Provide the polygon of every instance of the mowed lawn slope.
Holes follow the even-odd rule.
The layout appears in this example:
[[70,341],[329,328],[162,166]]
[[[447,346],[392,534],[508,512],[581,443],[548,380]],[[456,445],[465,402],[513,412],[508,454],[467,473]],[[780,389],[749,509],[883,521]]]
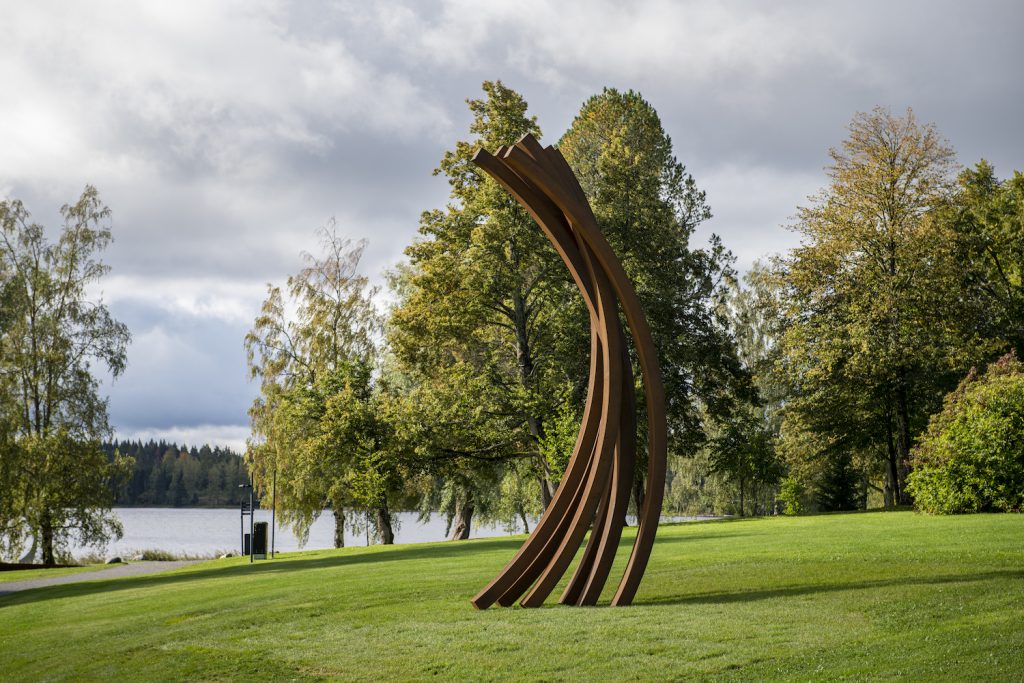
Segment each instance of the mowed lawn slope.
[[109,566],[101,564],[76,567],[60,567],[49,569],[27,569],[0,571],[0,589],[2,589],[2,584],[27,581],[44,578],[49,578],[74,574],[87,573],[100,570],[107,569],[114,565]]
[[[305,680],[548,680],[799,679],[1024,680],[1024,515],[982,515],[940,518],[896,512],[664,525],[635,606],[628,608],[548,608],[474,610],[467,601],[513,555],[522,538],[296,553],[252,566],[239,559],[213,561],[168,574],[53,587],[0,597],[0,678],[7,680]],[[619,576],[630,538],[623,541],[615,576]]]

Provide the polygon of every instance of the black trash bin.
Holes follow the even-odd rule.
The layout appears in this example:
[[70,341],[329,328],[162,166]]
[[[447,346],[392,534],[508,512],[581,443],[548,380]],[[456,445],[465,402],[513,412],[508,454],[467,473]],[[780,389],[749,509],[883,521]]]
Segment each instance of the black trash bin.
[[268,522],[255,522],[253,529],[253,559],[266,559],[267,555],[268,535]]

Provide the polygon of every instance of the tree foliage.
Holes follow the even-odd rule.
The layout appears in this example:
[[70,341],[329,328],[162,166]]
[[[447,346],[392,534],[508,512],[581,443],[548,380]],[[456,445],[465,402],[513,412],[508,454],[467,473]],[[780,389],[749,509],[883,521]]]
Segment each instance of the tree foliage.
[[555,475],[541,448],[549,422],[558,410],[570,378],[557,356],[559,304],[569,295],[571,283],[554,250],[521,207],[470,161],[476,149],[512,144],[526,133],[541,134],[522,97],[499,82],[484,82],[484,98],[467,100],[473,118],[469,140],[457,142],[444,156],[436,173],[445,175],[452,191],[447,207],[422,213],[418,239],[405,250],[409,262],[393,274],[393,285],[399,298],[389,317],[388,340],[397,362],[415,387],[415,408],[421,426],[412,438],[420,458],[438,478],[454,484],[455,507],[468,510],[489,497],[484,489],[505,477],[534,479],[545,505],[552,495]]
[[333,508],[337,526],[334,540],[340,546],[343,542],[344,509],[351,507],[372,511],[380,539],[389,544],[394,537],[388,499],[397,484],[383,451],[390,443],[386,401],[373,375],[378,356],[376,342],[381,322],[371,299],[376,291],[357,270],[366,242],[354,243],[340,236],[333,222],[320,231],[322,254],[303,254],[307,266],[288,278],[286,291],[268,284],[268,295],[250,333],[245,338],[251,375],[260,380],[260,393],[250,410],[253,434],[246,455],[262,501],[269,501],[270,487],[277,481],[276,503],[281,520],[292,525],[298,536],[305,539],[310,527],[328,505]]
[[910,110],[900,116],[881,108],[854,116],[842,147],[831,150],[832,164],[828,169],[829,185],[800,210],[795,228],[802,234],[802,244],[778,265],[777,277],[784,292],[785,331],[781,338],[780,372],[792,382],[781,443],[795,470],[817,470],[817,485],[826,487],[819,499],[828,507],[851,505],[856,470],[864,483],[885,471],[887,501],[907,502],[905,484],[913,436],[920,431],[945,392],[986,349],[975,324],[981,314],[972,298],[960,296],[962,265],[957,257],[957,233],[942,217],[954,195],[954,153],[931,125],[921,125]]
[[942,410],[933,416],[926,431],[913,452],[914,469],[909,478],[908,486],[918,508],[928,512],[941,514],[994,511],[1020,511],[1024,505],[1024,365],[1011,353],[991,364],[983,375],[972,370],[956,389],[945,398]]
[[[418,442],[423,455],[437,462],[439,482],[459,481],[466,499],[487,500],[486,488],[501,480],[503,490],[526,475],[540,479],[540,504],[546,504],[572,450],[585,396],[589,348],[587,312],[565,269],[541,231],[511,197],[469,162],[474,149],[512,144],[525,133],[540,134],[523,98],[502,84],[486,82],[484,99],[468,101],[474,116],[471,141],[458,142],[437,170],[448,177],[452,190],[447,209],[423,213],[419,238],[408,250],[409,262],[394,278],[399,301],[392,313],[388,336],[397,357],[422,394],[417,405],[429,426]],[[728,268],[729,255],[715,238],[707,249],[691,249],[690,239],[696,226],[710,215],[702,192],[673,153],[672,144],[652,106],[636,93],[608,90],[588,100],[557,145],[580,179],[599,224],[635,285],[653,331],[668,389],[670,429],[674,451],[691,453],[703,438],[697,400],[717,411],[727,395],[726,387],[740,372],[714,301]]]
[[78,201],[60,208],[63,224],[57,241],[48,241],[44,227],[32,221],[20,200],[0,202],[0,382],[0,472],[4,503],[0,507],[0,538],[4,555],[15,554],[30,536],[40,547],[44,563],[51,564],[72,539],[84,545],[102,546],[112,536],[120,536],[120,524],[109,511],[114,499],[109,482],[126,476],[132,466],[130,460],[119,455],[109,462],[100,445],[110,434],[106,400],[100,396],[94,365],[103,366],[115,378],[125,369],[128,328],[112,318],[106,305],[90,296],[90,289],[109,271],[98,256],[110,243],[109,212],[93,187],[87,187]]
[[984,303],[987,316],[978,324],[988,336],[1005,340],[1019,354],[1024,353],[1024,173],[1016,171],[1010,179],[999,180],[992,165],[982,160],[975,167],[962,171],[959,177],[957,197],[946,217],[957,233],[960,250],[960,262],[965,265],[963,291],[965,295],[979,298]]
[[776,450],[781,420],[780,413],[787,397],[787,386],[772,370],[779,353],[778,340],[781,335],[783,322],[779,312],[779,294],[768,268],[757,261],[741,280],[728,278],[726,295],[720,305],[734,348],[734,353],[744,372],[736,377],[728,397],[732,399],[726,410],[712,416],[705,428],[711,439],[705,447],[710,472],[719,474],[735,486],[738,496],[732,498],[731,509],[744,516],[746,499],[751,501],[754,514],[763,514],[773,509],[776,488],[785,470]]
[[[696,227],[712,216],[704,193],[674,154],[673,145],[653,106],[638,93],[608,88],[586,101],[558,145],[580,181],[600,227],[634,285],[651,328],[666,390],[671,450],[691,455],[704,438],[698,403],[714,416],[727,408],[738,377],[743,375],[718,309],[725,280],[731,273],[731,257],[714,234],[707,248],[694,248],[690,243]],[[576,333],[577,377],[585,378],[586,339]],[[586,313],[576,297],[576,316],[571,329],[581,329]],[[633,376],[641,377],[637,367]]]
[[248,472],[242,456],[229,449],[216,446],[188,447],[174,443],[150,440],[146,442],[121,440],[115,443],[107,443],[102,447],[112,461],[119,455],[130,457],[134,462],[131,474],[123,486],[112,486],[117,506],[217,507],[224,506],[238,506],[249,494],[239,487],[249,482]]
[[[691,511],[768,512],[780,501],[789,513],[862,507],[876,494],[888,505],[907,503],[911,448],[945,395],[971,366],[1024,342],[1024,240],[1024,176],[1000,182],[985,162],[957,176],[953,151],[932,126],[882,108],[854,116],[843,144],[831,151],[827,185],[797,212],[801,246],[736,280],[731,255],[714,235],[704,247],[691,244],[696,228],[711,216],[704,194],[679,160],[654,108],[636,92],[606,89],[586,101],[557,145],[581,181],[600,228],[620,258],[648,316],[666,387],[670,444],[669,500]],[[276,470],[295,525],[306,528],[325,505],[374,508],[385,521],[390,500],[446,515],[453,538],[466,538],[474,518],[522,526],[550,500],[573,446],[584,400],[588,364],[587,311],[557,254],[520,206],[471,162],[476,148],[494,149],[540,131],[522,96],[499,82],[484,82],[482,98],[467,100],[472,117],[467,139],[456,142],[435,170],[449,182],[449,203],[420,215],[419,235],[389,278],[395,298],[384,327],[384,351],[376,347],[377,320],[365,281],[354,274],[360,251],[334,236],[324,243],[328,256],[289,280],[288,299],[274,287],[247,341],[253,375],[262,379],[261,396],[252,409],[255,438],[248,454],[263,487]],[[635,497],[641,503],[644,458],[640,455]]]
[[774,434],[761,414],[754,410],[735,411],[730,417],[712,436],[708,445],[711,472],[725,475],[736,485],[738,497],[735,509],[741,517],[748,512],[747,501],[756,498],[756,491],[759,486],[773,487],[778,481],[782,473],[782,468],[776,456],[774,446]]

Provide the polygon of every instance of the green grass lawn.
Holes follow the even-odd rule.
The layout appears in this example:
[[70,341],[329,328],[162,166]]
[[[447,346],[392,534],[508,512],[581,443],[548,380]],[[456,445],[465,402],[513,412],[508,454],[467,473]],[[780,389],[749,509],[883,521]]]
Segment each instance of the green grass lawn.
[[58,586],[0,597],[0,678],[7,680],[101,679],[152,680],[554,680],[795,679],[1024,680],[1024,515],[982,515],[940,518],[897,512],[680,524],[663,527],[634,607],[473,610],[468,599],[498,571],[519,546],[521,538],[295,553],[251,566],[239,558],[209,562],[167,574]]
[[11,582],[18,582],[31,580],[93,571],[108,568],[108,565],[99,564],[84,566],[31,569],[0,571],[0,584]]

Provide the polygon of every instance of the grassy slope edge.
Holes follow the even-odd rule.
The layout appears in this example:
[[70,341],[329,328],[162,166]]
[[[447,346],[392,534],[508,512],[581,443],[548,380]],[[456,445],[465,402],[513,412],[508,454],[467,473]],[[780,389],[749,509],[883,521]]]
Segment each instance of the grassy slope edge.
[[[1024,676],[1024,515],[935,517],[899,512],[680,524],[663,527],[636,604],[630,608],[472,610],[468,600],[513,554],[522,538],[294,553],[252,566],[237,558],[210,562],[167,574],[57,586],[0,597],[0,642],[5,680],[100,679],[154,680],[307,679],[380,680],[438,678],[444,680],[659,680],[731,677],[758,679],[884,678],[1008,680]],[[631,537],[624,539],[614,577],[619,576]]]
[[48,578],[73,574],[84,573],[110,568],[111,565],[99,564],[93,565],[50,568],[25,569],[0,571],[0,587],[3,583],[20,582],[44,578]]

